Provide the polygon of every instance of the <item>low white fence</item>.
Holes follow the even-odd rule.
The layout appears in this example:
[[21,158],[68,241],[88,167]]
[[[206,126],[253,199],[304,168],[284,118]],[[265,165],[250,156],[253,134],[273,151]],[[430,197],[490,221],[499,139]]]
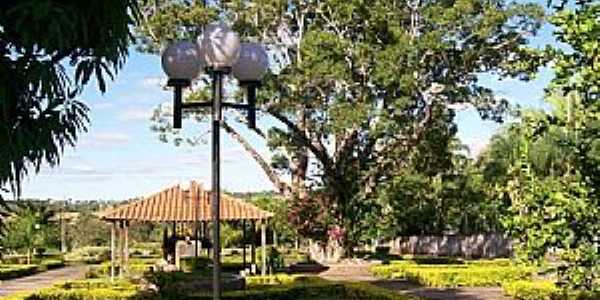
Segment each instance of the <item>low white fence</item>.
[[478,234],[474,235],[453,235],[431,236],[426,235],[420,236],[409,236],[399,237],[389,243],[391,253],[400,254],[429,255],[438,256],[453,256],[471,258],[487,258],[508,257],[512,255],[512,243],[510,239],[502,234]]

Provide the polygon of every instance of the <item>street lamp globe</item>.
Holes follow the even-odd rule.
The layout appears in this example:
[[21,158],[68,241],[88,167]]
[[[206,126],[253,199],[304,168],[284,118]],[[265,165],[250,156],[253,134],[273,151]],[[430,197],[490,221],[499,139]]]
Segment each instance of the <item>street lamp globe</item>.
[[255,81],[257,82],[261,80],[266,72],[268,67],[268,56],[263,46],[257,43],[242,43],[241,46],[240,56],[239,58],[232,68],[233,75],[241,82],[251,82]]
[[169,78],[169,79],[184,80],[190,81],[196,78],[203,68],[203,61],[200,57],[199,49],[195,43],[187,41],[179,41],[168,46],[163,52],[161,60],[163,69]]
[[206,62],[206,67],[218,69],[228,68],[235,64],[240,54],[240,39],[238,34],[222,23],[213,23],[206,26],[202,35],[198,39],[198,43],[202,59]]

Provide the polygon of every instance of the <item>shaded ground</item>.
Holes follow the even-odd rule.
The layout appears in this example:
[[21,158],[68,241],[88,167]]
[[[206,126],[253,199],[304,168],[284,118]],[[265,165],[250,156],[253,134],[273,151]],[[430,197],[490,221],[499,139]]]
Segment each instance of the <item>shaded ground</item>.
[[87,266],[69,266],[66,267],[48,271],[25,277],[2,281],[0,283],[0,297],[9,295],[13,293],[24,291],[32,291],[51,286],[55,283],[62,281],[78,279],[83,278],[88,268]]
[[370,263],[362,262],[358,261],[354,262],[350,261],[342,264],[329,265],[330,268],[326,271],[319,274],[322,278],[335,281],[368,282],[381,287],[396,291],[400,293],[411,295],[433,300],[509,300],[512,299],[503,295],[501,288],[436,288],[424,287],[405,281],[380,280],[372,276],[369,271]]

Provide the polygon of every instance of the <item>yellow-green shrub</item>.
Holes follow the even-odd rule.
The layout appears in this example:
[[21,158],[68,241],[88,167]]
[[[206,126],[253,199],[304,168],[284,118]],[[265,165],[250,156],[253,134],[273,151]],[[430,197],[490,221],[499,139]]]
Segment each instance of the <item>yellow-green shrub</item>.
[[[224,292],[221,299],[226,300],[302,300],[324,299],[365,300],[401,300],[416,299],[416,298],[396,293],[392,291],[377,287],[367,283],[355,283],[345,284],[326,281],[318,278],[310,277],[296,277],[295,281],[291,283],[279,285],[265,285],[259,286],[243,291]],[[207,293],[198,293],[184,299],[203,300],[211,299],[212,295]]]
[[32,293],[20,293],[4,298],[4,300],[93,300],[122,300],[145,299],[153,295],[145,295],[140,292],[137,286],[125,281],[118,281],[114,283],[104,280],[105,281],[96,280],[92,281],[86,280],[67,282],[56,285],[52,287],[39,290]]
[[503,293],[517,300],[595,300],[600,299],[600,293],[577,291],[566,292],[557,287],[553,282],[546,280],[538,280],[534,281],[522,280],[507,282],[502,285]]
[[249,287],[267,285],[287,285],[291,284],[295,282],[299,276],[298,275],[276,274],[277,275],[261,276],[251,276],[245,277],[246,285]]
[[463,265],[447,265],[443,266],[435,265],[419,265],[411,263],[397,263],[389,265],[379,266],[372,267],[371,272],[378,277],[388,279],[407,279],[424,285],[438,287],[475,286],[499,286],[504,282],[527,278],[532,275],[535,269],[530,267],[506,266],[489,266],[471,265],[467,264]]
[[0,265],[0,280],[4,280],[16,278],[30,275],[34,274],[38,272],[38,265]]
[[510,296],[515,299],[524,300],[541,300],[554,299],[553,297],[560,294],[560,290],[555,286],[553,282],[549,281],[537,281],[519,280],[515,281],[507,282],[502,285],[503,291],[506,295]]

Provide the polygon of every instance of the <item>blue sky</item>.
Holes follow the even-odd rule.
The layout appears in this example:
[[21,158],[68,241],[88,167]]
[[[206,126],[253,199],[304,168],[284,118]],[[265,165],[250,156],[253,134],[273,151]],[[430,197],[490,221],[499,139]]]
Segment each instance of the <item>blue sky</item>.
[[[98,199],[109,200],[121,200],[145,195],[158,191],[171,184],[182,183],[195,179],[210,185],[210,145],[204,144],[194,147],[186,146],[178,147],[160,142],[156,134],[150,130],[152,110],[159,104],[172,101],[172,92],[161,88],[165,80],[158,56],[137,53],[132,49],[131,55],[115,81],[110,84],[106,94],[100,94],[94,85],[88,86],[80,98],[91,107],[91,123],[89,132],[83,134],[76,148],[66,150],[60,166],[53,168],[44,167],[39,174],[30,176],[23,184],[23,197],[84,200]],[[227,190],[240,192],[269,190],[273,186],[250,156],[235,142],[222,133],[222,187]],[[544,88],[552,77],[552,73],[544,69],[534,81],[526,82],[510,79],[499,80],[494,75],[480,75],[481,83],[495,90],[497,94],[523,106],[541,107]],[[482,121],[471,108],[458,112],[459,137],[475,154],[483,149],[491,136],[502,126],[489,121]],[[533,42],[537,47],[552,42],[551,31],[547,26]],[[188,134],[205,131],[205,126],[184,123],[184,131]],[[268,156],[269,152],[266,146],[259,144],[258,151]],[[253,135],[242,127],[237,128],[247,137]]]

